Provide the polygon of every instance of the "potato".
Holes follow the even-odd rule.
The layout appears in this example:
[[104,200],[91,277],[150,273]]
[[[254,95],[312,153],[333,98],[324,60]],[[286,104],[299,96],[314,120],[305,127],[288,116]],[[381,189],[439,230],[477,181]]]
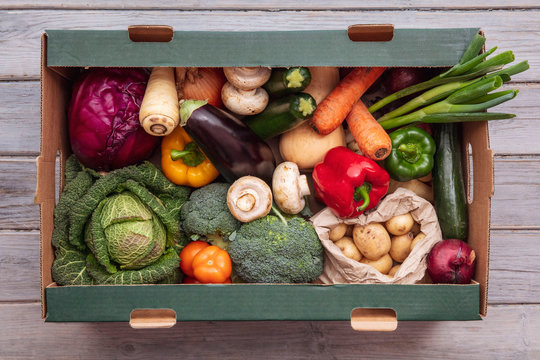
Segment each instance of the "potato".
[[412,233],[410,232],[403,235],[395,236],[391,238],[391,246],[389,254],[396,262],[402,262],[406,259],[409,254],[411,250],[411,244],[414,237]]
[[343,223],[340,223],[331,228],[329,234],[329,239],[335,242],[336,241],[344,237],[347,229],[347,225]]
[[388,273],[392,267],[393,263],[391,256],[388,254],[383,255],[383,256],[376,260],[370,260],[366,258],[363,258],[360,262],[373,267],[377,270],[383,274],[388,274]]
[[370,260],[375,260],[380,259],[383,255],[388,253],[391,245],[390,236],[381,223],[371,223],[365,226],[359,225],[355,225],[353,229],[353,239],[355,244],[362,254],[365,257]]
[[356,261],[360,261],[362,257],[361,253],[359,251],[355,245],[352,238],[348,237],[342,237],[342,238],[336,241],[335,244],[342,252],[345,256]]
[[393,217],[385,222],[385,226],[388,232],[393,235],[402,235],[406,234],[411,231],[414,224],[414,220],[409,212],[405,214],[399,215]]
[[430,183],[428,182],[432,181],[432,175],[431,171],[428,175],[418,178],[418,180],[423,182],[426,183]]
[[390,194],[397,190],[397,188],[401,187],[413,191],[417,195],[432,203],[434,202],[433,194],[433,190],[431,186],[416,179],[411,180],[407,182],[399,182],[392,179],[391,178],[387,194]]
[[422,232],[421,232],[417,234],[412,241],[410,247],[410,251],[411,249],[411,252],[415,245],[425,238],[427,236]]
[[393,266],[390,270],[387,275],[391,277],[394,277],[397,272],[399,269],[401,265],[402,264],[398,264],[398,265]]

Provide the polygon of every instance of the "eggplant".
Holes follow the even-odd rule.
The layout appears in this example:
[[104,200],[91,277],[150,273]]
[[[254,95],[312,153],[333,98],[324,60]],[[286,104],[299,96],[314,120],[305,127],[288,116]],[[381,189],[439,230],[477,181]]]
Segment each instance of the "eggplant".
[[245,124],[228,113],[201,100],[186,100],[180,105],[181,125],[197,144],[217,169],[227,182],[233,182],[240,177],[248,175],[255,176],[271,184],[276,162],[271,148],[262,140]]

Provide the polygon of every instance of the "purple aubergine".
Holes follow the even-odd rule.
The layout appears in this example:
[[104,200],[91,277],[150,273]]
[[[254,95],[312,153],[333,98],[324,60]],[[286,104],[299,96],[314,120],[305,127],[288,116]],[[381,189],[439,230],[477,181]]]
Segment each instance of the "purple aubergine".
[[181,123],[184,128],[214,165],[227,182],[233,182],[240,177],[248,175],[259,177],[270,185],[276,162],[271,148],[263,141],[245,124],[228,113],[203,101],[197,100],[186,100],[181,105],[180,111],[181,117]]

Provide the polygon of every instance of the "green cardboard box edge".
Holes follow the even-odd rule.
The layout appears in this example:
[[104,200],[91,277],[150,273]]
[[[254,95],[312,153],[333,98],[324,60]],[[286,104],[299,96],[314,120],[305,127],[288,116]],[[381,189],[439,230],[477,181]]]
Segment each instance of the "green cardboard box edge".
[[211,320],[350,320],[352,310],[356,308],[391,308],[395,310],[398,321],[411,320],[479,320],[479,285],[413,285],[388,285],[372,284],[304,285],[235,284],[231,285],[169,285],[52,287],[47,289],[47,321],[78,322],[109,321],[129,321],[132,309],[160,309],[165,308],[175,310],[178,321]]
[[[316,66],[328,65],[341,66],[451,66],[457,63],[472,38],[480,30],[476,28],[454,28],[452,29],[395,29],[393,40],[386,42],[354,42],[349,39],[346,30],[280,31],[230,32],[204,31],[176,31],[171,42],[134,42],[129,39],[128,31],[116,30],[47,30],[48,40],[47,66],[124,66],[128,67],[161,66],[289,66],[293,65]],[[317,47],[313,44],[325,44]]]
[[[155,309],[172,308],[180,321],[203,320],[349,320],[353,308],[391,308],[396,311],[398,320],[480,320],[480,285],[371,285],[363,284],[341,285],[278,285],[256,284],[208,285],[77,286],[57,287],[46,280],[43,284],[46,321],[129,321],[131,310],[143,308]],[[44,42],[43,67],[126,66],[244,66],[255,65],[278,66],[293,65],[378,66],[447,66],[455,64],[478,29],[396,29],[393,41],[381,43],[355,43],[349,40],[346,32],[341,30],[268,32],[175,32],[171,43],[134,43],[129,40],[127,31],[65,30],[47,30]],[[313,40],[331,42],[331,47],[312,47]],[[213,48],[199,46],[205,38],[214,44]],[[215,55],[226,46],[232,56]],[[50,256],[42,267],[46,272]],[[47,280],[51,274],[41,275]],[[277,45],[282,51],[273,51]],[[42,248],[51,245],[42,242]],[[338,58],[334,54],[347,54]]]

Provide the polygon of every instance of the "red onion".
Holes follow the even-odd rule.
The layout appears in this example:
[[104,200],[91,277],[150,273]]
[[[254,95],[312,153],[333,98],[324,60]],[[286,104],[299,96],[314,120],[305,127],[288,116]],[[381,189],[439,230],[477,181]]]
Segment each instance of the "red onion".
[[398,68],[391,68],[386,71],[383,82],[386,90],[389,94],[393,93],[418,83],[424,81],[425,75],[423,69],[415,68],[400,67]]
[[434,283],[467,284],[471,282],[475,272],[475,253],[468,244],[460,240],[454,239],[448,239],[438,243],[432,249],[427,258],[427,271]]

